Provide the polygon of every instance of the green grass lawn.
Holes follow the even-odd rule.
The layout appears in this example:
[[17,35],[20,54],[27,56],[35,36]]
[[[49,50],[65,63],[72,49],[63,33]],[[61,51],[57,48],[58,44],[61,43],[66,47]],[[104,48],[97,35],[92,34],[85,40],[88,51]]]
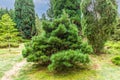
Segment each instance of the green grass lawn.
[[109,53],[105,54],[102,54],[98,56],[99,55],[90,55],[91,61],[89,65],[88,65],[86,69],[81,68],[83,69],[78,68],[73,70],[73,68],[71,71],[59,73],[51,72],[48,71],[47,68],[40,66],[36,66],[32,63],[27,63],[27,65],[21,69],[21,70],[17,76],[14,76],[14,80],[119,80],[120,76],[120,67],[115,65],[111,62],[111,58],[112,58],[117,55],[120,55],[120,42],[107,42],[105,46],[107,47],[106,51]]
[[[83,67],[74,69],[74,70],[72,69],[69,71],[68,72],[64,71],[61,73],[57,73],[48,71],[48,69],[42,66],[33,64],[34,63],[27,63],[20,71],[17,75],[13,76],[14,79],[12,80],[119,80],[120,76],[120,67],[115,65],[111,62],[111,59],[117,55],[120,55],[120,42],[110,42],[110,41],[105,44],[105,45],[106,52],[108,52],[107,54],[95,55],[91,54],[90,56],[91,60],[90,64],[88,64],[86,68]],[[11,48],[11,52],[10,53],[8,49],[0,49],[0,78],[2,78],[2,77],[6,71],[10,70],[16,63],[21,61],[23,59],[21,54],[20,53],[23,47],[19,48]]]
[[19,62],[23,59],[21,54],[20,53],[20,49],[18,48],[11,48],[11,52],[9,52],[9,49],[0,49],[0,78],[2,78],[2,77],[6,71],[10,70],[14,65],[15,63]]

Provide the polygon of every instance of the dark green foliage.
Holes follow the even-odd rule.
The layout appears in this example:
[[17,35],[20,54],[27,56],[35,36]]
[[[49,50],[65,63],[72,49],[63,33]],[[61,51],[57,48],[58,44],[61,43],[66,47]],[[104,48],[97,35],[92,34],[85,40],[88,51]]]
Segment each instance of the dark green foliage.
[[35,13],[33,0],[15,0],[15,20],[17,24],[17,27],[21,33],[21,34],[23,37],[24,38],[30,39],[33,35],[34,36],[36,31],[35,26]]
[[116,41],[120,41],[120,18],[118,21],[118,24],[115,30],[113,36],[112,34],[112,39]]
[[119,65],[120,67],[120,56],[118,56],[114,58],[113,57],[112,61],[115,65]]
[[49,70],[61,70],[59,71],[64,70],[67,68],[69,68],[75,66],[75,64],[79,63],[83,63],[84,64],[89,63],[90,60],[89,59],[88,55],[86,54],[81,53],[79,50],[75,51],[76,50],[69,50],[60,52],[57,53],[52,55],[50,59],[52,64],[51,64],[48,66]]
[[64,11],[68,14],[71,21],[76,24],[79,29],[81,28],[80,19],[80,4],[81,0],[50,0],[50,7],[47,12],[49,18],[50,17],[52,19],[56,18],[61,17],[63,9],[64,10],[66,10]]
[[[54,12],[50,14],[55,16],[54,17],[54,18],[59,17],[62,15],[62,10],[64,9],[69,16],[70,18],[72,16],[73,17],[77,16],[75,15],[78,14],[80,10],[79,8],[80,0],[50,0],[50,6],[51,12]],[[77,13],[77,12],[78,12],[78,13]]]
[[[45,31],[45,33],[39,36],[34,37],[30,43],[26,44],[26,48],[27,49],[23,50],[23,56],[26,57],[29,62],[35,62],[44,63],[49,65],[53,63],[53,61],[51,57],[55,55],[53,54],[57,54],[54,56],[59,56],[58,52],[69,50],[71,49],[73,52],[73,54],[71,51],[66,52],[66,57],[68,53],[68,58],[71,58],[70,55],[74,54],[73,55],[72,59],[74,56],[74,58],[78,56],[79,57],[83,55],[82,61],[84,58],[85,60],[87,59],[83,56],[86,54],[88,54],[92,52],[92,51],[91,47],[84,43],[82,41],[80,36],[78,36],[78,30],[75,24],[71,23],[67,15],[67,14],[63,13],[65,14],[61,16],[63,17],[53,20],[53,22],[45,21],[43,21],[43,28]],[[62,57],[61,55],[65,55],[62,53],[60,53],[60,58],[61,57]],[[78,50],[81,52],[75,52],[74,51]],[[62,67],[61,65],[57,65],[56,63],[56,66],[60,66]],[[74,63],[77,61],[73,62]],[[80,62],[83,63],[84,63],[84,62]],[[84,61],[86,62],[88,61]]]
[[117,16],[117,7],[116,0],[95,0],[97,1],[91,0],[83,0],[81,3],[81,13],[82,17],[81,15],[82,19],[81,21],[82,25],[82,28],[84,33],[87,37],[89,42],[92,46],[94,50],[95,53],[101,53],[101,52],[103,49],[105,43],[111,35],[111,34],[113,31],[116,25],[117,19],[116,20]]
[[50,0],[49,5],[50,8],[47,10],[47,16],[51,19],[49,20],[53,20],[54,16],[53,11],[53,4],[52,0]]

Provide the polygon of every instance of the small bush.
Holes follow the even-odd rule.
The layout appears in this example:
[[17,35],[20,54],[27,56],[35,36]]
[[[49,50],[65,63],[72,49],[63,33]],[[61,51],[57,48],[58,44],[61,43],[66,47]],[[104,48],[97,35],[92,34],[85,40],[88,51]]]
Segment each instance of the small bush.
[[119,65],[120,67],[120,56],[116,56],[118,57],[114,57],[112,60],[112,61],[115,65]]
[[57,53],[52,55],[50,59],[51,60],[51,64],[48,66],[49,70],[53,70],[51,71],[56,70],[62,70],[75,66],[75,64],[81,63],[84,64],[89,63],[90,60],[89,59],[88,55],[86,54],[81,53],[79,50],[74,51],[76,50],[68,50],[66,51],[59,52]]

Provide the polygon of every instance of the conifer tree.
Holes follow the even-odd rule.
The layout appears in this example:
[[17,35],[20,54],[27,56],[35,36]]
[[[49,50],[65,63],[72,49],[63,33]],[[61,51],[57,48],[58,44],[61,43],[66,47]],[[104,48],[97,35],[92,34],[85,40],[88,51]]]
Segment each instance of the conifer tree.
[[106,42],[111,35],[112,31],[113,32],[115,25],[116,27],[117,18],[116,20],[117,16],[117,7],[116,0],[82,0],[81,3],[81,7],[80,5],[81,10],[81,14],[82,20],[81,19],[82,26],[82,30],[83,28],[84,33],[87,37],[89,42],[92,46],[94,50],[95,53],[101,53],[104,47],[105,42]]
[[80,14],[81,16],[80,11],[80,4],[81,0],[50,0],[50,7],[47,12],[49,18],[50,17],[52,19],[60,17],[62,14],[62,10],[65,10],[69,17],[72,22],[77,25],[78,28],[81,29],[80,18]]
[[18,34],[19,34],[17,29],[15,28],[15,24],[16,25],[8,14],[4,14],[1,19],[0,22],[0,42],[4,42],[2,43],[7,42],[8,42],[9,47],[10,49],[10,43],[14,41],[14,40],[18,40],[19,36],[18,38]]
[[47,16],[51,19],[49,20],[53,20],[54,16],[53,11],[53,2],[54,1],[50,0],[49,5],[49,9],[47,11]]
[[17,24],[17,27],[21,33],[24,38],[28,38],[29,39],[33,36],[34,36],[36,31],[35,26],[35,13],[33,0],[15,0],[15,20]]
[[78,30],[76,25],[71,22],[66,13],[65,12],[63,16],[59,18],[53,20],[53,22],[45,21],[43,21],[43,28],[45,32],[45,33],[39,36],[34,37],[30,43],[26,44],[26,47],[24,51],[23,49],[23,56],[27,58],[27,61],[31,62],[35,62],[42,63],[49,65],[49,69],[56,70],[56,69],[61,70],[65,68],[66,67],[73,67],[76,62],[81,63],[88,63],[89,61],[89,56],[88,58],[87,54],[92,52],[92,50],[90,46],[86,43],[83,43],[80,36],[78,34]]
[[0,37],[4,39],[3,40],[5,43],[7,40],[12,38],[13,36],[15,38],[18,34],[16,27],[15,29],[15,25],[16,25],[8,14],[5,14],[1,17],[3,18],[0,20]]

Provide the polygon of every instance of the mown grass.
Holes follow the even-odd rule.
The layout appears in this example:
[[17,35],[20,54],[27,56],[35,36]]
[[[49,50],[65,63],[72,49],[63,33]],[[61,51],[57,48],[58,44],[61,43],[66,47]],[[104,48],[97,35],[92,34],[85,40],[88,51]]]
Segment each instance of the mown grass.
[[[82,69],[78,69],[66,72],[67,71],[60,73],[49,72],[47,68],[43,67],[44,66],[34,67],[36,66],[29,63],[20,71],[20,72],[18,76],[14,78],[16,79],[13,80],[86,80],[91,79],[95,77],[96,73],[94,70],[84,69],[80,70]],[[89,77],[90,76],[92,77]]]
[[119,80],[120,76],[120,67],[113,64],[111,61],[112,58],[117,55],[120,55],[120,42],[112,42],[110,41],[105,44],[105,48],[106,52],[107,52],[109,53],[99,55],[99,56],[94,54],[90,55],[91,61],[89,65],[88,64],[87,68],[83,69],[84,68],[80,69],[80,68],[73,70],[73,69],[67,72],[58,73],[50,72],[49,72],[47,68],[41,66],[37,66],[37,67],[33,64],[32,63],[28,63],[26,66],[21,69],[20,73],[16,76],[14,76],[14,80]]
[[2,77],[6,71],[10,70],[14,65],[15,63],[19,62],[23,59],[21,54],[20,53],[20,49],[18,48],[11,48],[11,52],[9,52],[9,49],[5,48],[7,49],[0,49],[0,78],[2,78]]

